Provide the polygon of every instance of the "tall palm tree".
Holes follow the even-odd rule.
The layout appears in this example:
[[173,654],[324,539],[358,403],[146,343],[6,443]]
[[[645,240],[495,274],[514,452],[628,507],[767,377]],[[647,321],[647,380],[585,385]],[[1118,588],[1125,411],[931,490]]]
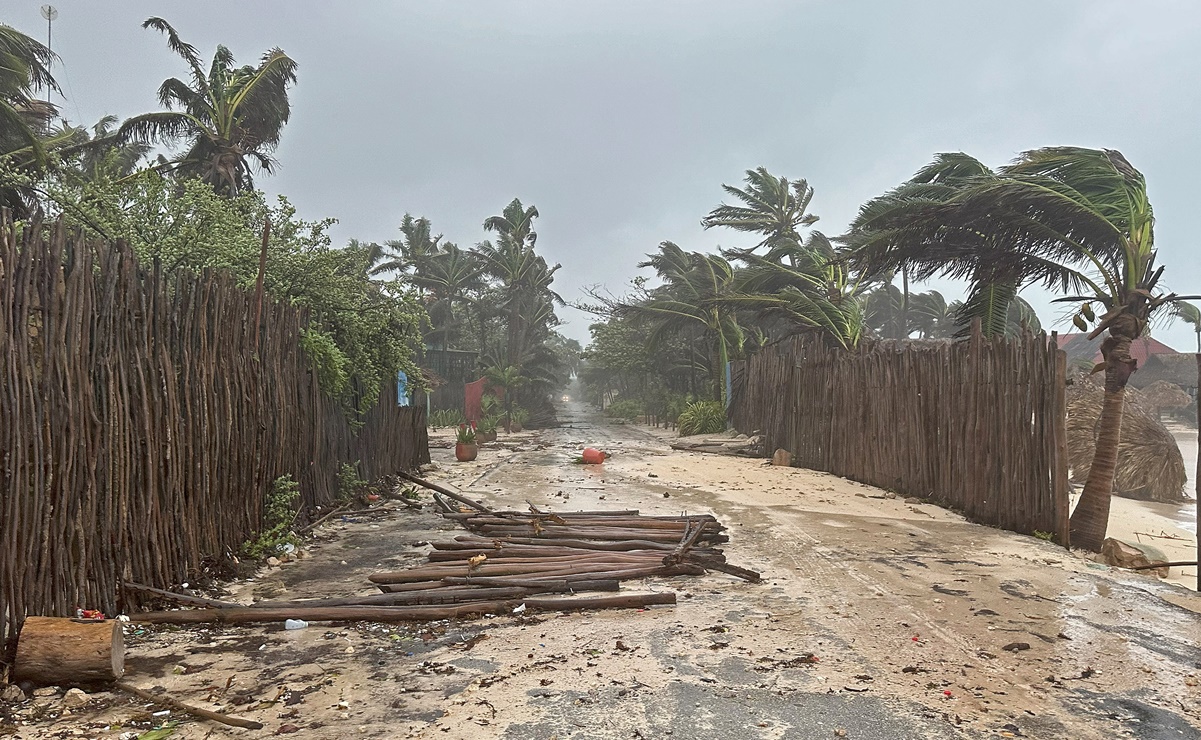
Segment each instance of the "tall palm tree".
[[1201,310],[1194,304],[1184,301],[1178,301],[1172,305],[1172,315],[1173,317],[1191,325],[1196,334],[1197,342],[1197,352],[1201,354]]
[[39,89],[58,91],[58,86],[51,73],[51,65],[55,56],[45,45],[7,25],[0,24],[0,153],[6,154],[26,149],[40,162],[45,154],[38,136],[47,130],[54,109],[36,98],[35,91]]
[[384,243],[391,254],[390,258],[380,262],[373,271],[377,274],[392,271],[401,272],[412,270],[419,271],[426,261],[438,253],[442,234],[433,235],[431,222],[425,217],[415,218],[406,212],[399,227],[402,234],[402,240],[390,240]]
[[534,250],[537,235],[533,227],[539,211],[533,206],[525,207],[516,197],[505,208],[501,214],[489,217],[484,223],[485,230],[496,232],[498,236],[496,243],[486,241],[477,245],[474,251],[482,262],[486,272],[501,283],[506,321],[507,340],[506,363],[519,368],[529,329],[530,317],[542,296],[562,304],[562,299],[549,288],[560,265],[550,266]]
[[724,376],[731,350],[740,351],[744,340],[744,333],[736,318],[738,310],[731,299],[735,297],[735,268],[721,255],[687,252],[672,242],[662,242],[659,252],[650,254],[638,267],[652,267],[664,283],[639,300],[632,300],[611,305],[613,313],[620,318],[636,318],[645,321],[650,328],[646,337],[647,345],[656,344],[668,335],[687,335],[696,331],[704,338],[705,344],[716,348],[717,366],[710,369],[717,373],[722,402],[729,396]]
[[805,179],[795,181],[773,176],[763,166],[745,173],[745,189],[723,184],[723,189],[744,205],[729,205],[724,203],[714,208],[701,222],[705,229],[721,226],[743,232],[764,235],[758,246],[767,246],[780,239],[787,239],[798,242],[802,239],[797,229],[803,226],[810,226],[818,220],[817,216],[806,212],[814,192]]
[[[1131,342],[1143,334],[1153,313],[1181,299],[1156,290],[1164,269],[1156,264],[1153,233],[1154,219],[1143,175],[1117,151],[1053,146],[1026,152],[994,173],[964,155],[943,155],[935,164],[956,161],[972,170],[946,179],[942,193],[923,192],[911,182],[864,206],[848,239],[855,263],[870,273],[906,265],[920,278],[938,275],[972,279],[974,295],[981,286],[1007,286],[1015,290],[1037,283],[1072,294],[1060,300],[1082,304],[1101,303],[1105,313],[1094,317],[1090,339],[1109,333],[1102,344],[1105,393],[1093,463],[1083,494],[1071,518],[1072,545],[1098,551],[1105,537],[1116,463],[1125,388],[1138,363],[1130,354]],[[1092,311],[1082,307],[1080,319],[1086,322]]]
[[[863,306],[858,294],[859,286],[842,263],[837,261],[834,247],[823,233],[814,231],[804,244],[790,238],[778,239],[762,256],[753,250],[727,250],[722,253],[728,258],[740,260],[746,265],[735,273],[733,295],[715,298],[716,302],[728,308],[756,310],[762,318],[782,319],[786,333],[817,331],[845,348],[854,347],[862,337],[865,321]],[[765,335],[772,334],[772,326],[760,324],[757,328]]]
[[422,260],[418,268],[409,279],[416,286],[427,296],[427,311],[430,315],[432,330],[426,339],[430,344],[447,348],[451,347],[460,333],[460,324],[455,310],[457,306],[471,306],[474,302],[471,296],[483,290],[483,266],[474,254],[447,241],[433,254]]
[[142,25],[166,34],[169,49],[181,57],[189,67],[190,83],[174,77],[164,80],[158,91],[160,103],[169,110],[136,116],[125,121],[116,134],[120,140],[153,143],[184,143],[185,151],[171,162],[168,168],[181,175],[199,177],[220,193],[232,196],[253,188],[252,165],[270,174],[277,164],[272,156],[291,113],[287,89],[296,82],[296,63],[279,48],[265,52],[257,66],[247,65],[238,67],[230,50],[221,44],[217,47],[208,71],[203,68],[196,48],[180,39],[175,29],[163,18],[151,17]]

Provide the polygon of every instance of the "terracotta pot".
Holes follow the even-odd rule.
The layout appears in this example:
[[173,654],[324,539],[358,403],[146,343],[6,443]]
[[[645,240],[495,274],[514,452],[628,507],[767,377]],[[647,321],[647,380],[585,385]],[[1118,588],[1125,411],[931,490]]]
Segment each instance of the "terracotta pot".
[[514,433],[518,433],[523,431],[523,425],[518,420],[513,420],[510,424],[509,432]]
[[476,459],[478,452],[478,444],[472,443],[468,444],[464,443],[456,443],[455,450],[456,459],[460,462],[470,462]]
[[482,443],[493,442],[497,441],[497,433],[495,430],[490,432],[479,432],[478,430],[476,435],[478,442]]

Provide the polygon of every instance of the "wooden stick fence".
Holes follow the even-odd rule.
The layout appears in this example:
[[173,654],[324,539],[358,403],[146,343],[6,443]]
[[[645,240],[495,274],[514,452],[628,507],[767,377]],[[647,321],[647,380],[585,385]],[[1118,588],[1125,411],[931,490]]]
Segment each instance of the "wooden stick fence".
[[792,453],[793,465],[831,473],[936,502],[982,523],[1025,533],[1041,531],[1053,534],[1059,544],[1068,544],[1068,492],[1065,423],[1065,358],[1051,337],[1026,333],[1019,337],[986,339],[977,332],[964,342],[878,342],[852,352],[830,348],[813,336],[794,337],[770,346],[734,368],[736,394],[731,409],[732,422],[738,431],[764,433],[767,453],[782,447]]
[[[221,558],[260,530],[264,496],[275,478],[291,473],[300,484],[303,506],[331,504],[336,494],[338,464],[360,460],[364,477],[390,473],[428,461],[424,409],[396,407],[395,383],[386,383],[380,401],[357,430],[335,401],[323,395],[298,340],[306,315],[295,307],[267,303],[257,327],[255,297],[224,274],[167,276],[158,265],[142,270],[126,246],[87,243],[60,225],[14,224],[6,213],[0,216],[0,636],[8,646],[25,615],[73,615],[77,607],[117,611],[123,581],[164,588],[189,579],[207,558]],[[136,605],[138,596],[131,591],[124,605]]]

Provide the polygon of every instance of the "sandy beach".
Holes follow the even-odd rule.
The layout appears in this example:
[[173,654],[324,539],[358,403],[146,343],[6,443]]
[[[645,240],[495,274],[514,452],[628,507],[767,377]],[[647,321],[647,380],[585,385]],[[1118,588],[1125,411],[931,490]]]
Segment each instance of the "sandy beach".
[[[1109,536],[1128,542],[1149,544],[1161,549],[1170,561],[1197,561],[1196,520],[1197,504],[1194,498],[1180,505],[1138,501],[1115,496],[1112,501],[1109,528]],[[1182,425],[1169,425],[1169,429],[1177,439],[1189,476],[1185,489],[1186,495],[1195,496],[1195,482],[1198,448],[1196,429]],[[1171,568],[1167,581],[1192,589],[1196,588],[1196,566]],[[1073,495],[1073,507],[1077,497]]]

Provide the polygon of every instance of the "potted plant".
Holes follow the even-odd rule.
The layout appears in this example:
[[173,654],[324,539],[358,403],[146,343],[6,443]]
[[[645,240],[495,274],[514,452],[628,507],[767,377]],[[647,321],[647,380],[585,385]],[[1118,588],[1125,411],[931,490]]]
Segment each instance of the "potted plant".
[[455,457],[460,462],[467,462],[476,460],[478,452],[478,445],[474,425],[460,424],[456,436]]
[[523,431],[524,425],[529,420],[529,412],[525,409],[521,407],[514,407],[511,413],[511,418],[509,428],[510,433],[515,433]]
[[476,438],[478,443],[496,442],[497,436],[498,416],[492,415],[481,418],[477,427],[476,434]]

